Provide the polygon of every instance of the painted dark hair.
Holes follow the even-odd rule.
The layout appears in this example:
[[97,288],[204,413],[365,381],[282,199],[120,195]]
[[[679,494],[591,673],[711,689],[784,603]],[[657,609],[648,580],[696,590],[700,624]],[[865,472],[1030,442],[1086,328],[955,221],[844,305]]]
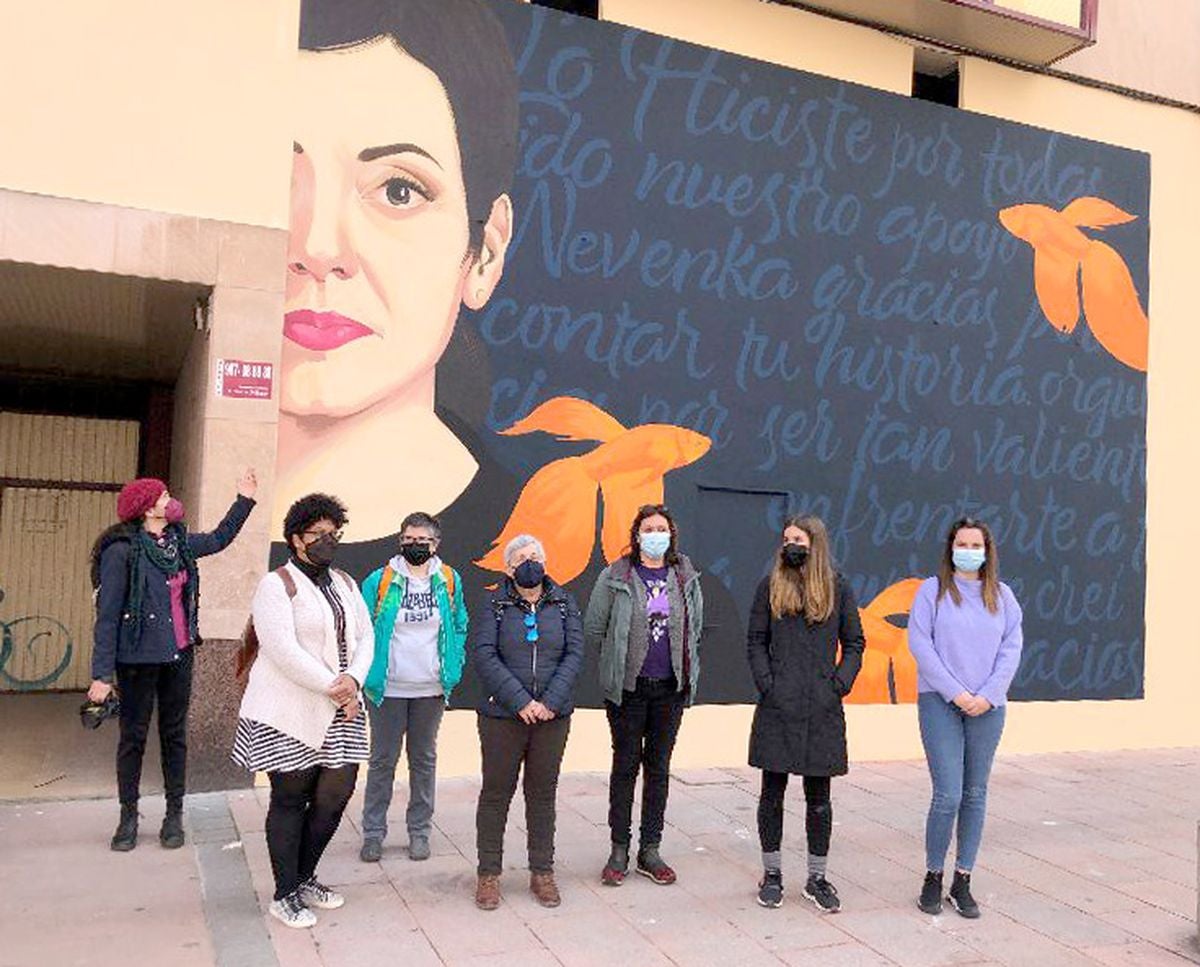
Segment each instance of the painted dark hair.
[[387,39],[434,73],[443,84],[453,113],[463,168],[472,252],[478,252],[494,200],[510,190],[516,158],[518,122],[518,83],[513,58],[502,26],[483,0],[301,0],[300,49],[308,51],[342,50]]
[[641,563],[641,556],[640,545],[638,538],[642,522],[650,516],[663,516],[669,524],[670,544],[664,558],[665,565],[673,566],[679,563],[677,527],[676,523],[671,513],[665,504],[647,504],[639,508],[631,525],[628,557],[634,565]]
[[345,526],[349,519],[346,508],[338,498],[323,493],[313,493],[300,498],[289,507],[284,520],[283,531],[284,540],[290,549],[292,545],[292,537],[301,534],[318,521],[329,520],[338,531]]

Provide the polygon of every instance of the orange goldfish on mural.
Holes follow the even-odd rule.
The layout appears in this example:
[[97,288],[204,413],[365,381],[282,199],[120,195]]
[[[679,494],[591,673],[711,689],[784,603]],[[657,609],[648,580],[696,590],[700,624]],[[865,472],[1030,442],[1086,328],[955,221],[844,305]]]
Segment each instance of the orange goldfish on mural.
[[1060,211],[1038,204],[1022,204],[1000,210],[998,218],[1007,231],[1031,245],[1034,251],[1034,283],[1038,301],[1049,322],[1062,332],[1072,332],[1080,315],[1079,279],[1082,274],[1083,314],[1098,342],[1121,363],[1143,372],[1147,367],[1149,321],[1142,309],[1129,269],[1119,254],[1107,244],[1085,235],[1080,228],[1099,229],[1132,221],[1137,217],[1098,197],[1081,197],[1071,202]]
[[538,406],[531,414],[500,433],[511,436],[543,431],[565,441],[597,441],[600,445],[586,454],[556,460],[539,469],[523,488],[513,512],[487,554],[477,562],[480,567],[497,572],[504,571],[503,550],[509,540],[522,533],[534,534],[545,545],[550,573],[563,584],[585,571],[593,552],[596,524],[596,497],[598,489],[603,501],[602,549],[606,561],[612,563],[628,546],[629,527],[640,505],[663,502],[664,474],[698,461],[710,448],[711,439],[695,431],[668,424],[649,424],[628,428],[596,405],[577,398],[555,397]]
[[859,704],[891,704],[916,702],[917,693],[917,667],[907,645],[907,631],[887,621],[887,617],[908,614],[921,582],[920,578],[908,578],[884,588],[866,607],[859,609],[866,643],[861,670],[846,701]]

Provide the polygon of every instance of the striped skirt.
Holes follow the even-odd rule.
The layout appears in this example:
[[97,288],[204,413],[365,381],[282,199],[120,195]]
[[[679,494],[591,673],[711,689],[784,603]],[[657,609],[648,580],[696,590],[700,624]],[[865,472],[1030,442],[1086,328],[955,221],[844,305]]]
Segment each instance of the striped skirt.
[[365,711],[349,722],[340,709],[327,731],[321,749],[313,749],[294,737],[285,734],[263,723],[244,718],[238,720],[231,757],[234,763],[250,771],[275,772],[293,772],[315,767],[338,768],[347,764],[365,762],[370,758]]

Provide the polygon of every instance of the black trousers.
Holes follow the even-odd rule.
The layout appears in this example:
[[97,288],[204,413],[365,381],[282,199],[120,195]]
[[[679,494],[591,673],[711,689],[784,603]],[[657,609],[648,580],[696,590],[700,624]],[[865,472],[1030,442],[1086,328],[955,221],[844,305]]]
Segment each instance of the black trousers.
[[[806,804],[806,831],[808,852],[815,856],[828,856],[832,830],[831,780],[828,776],[814,777],[804,776],[803,787]],[[762,852],[778,852],[782,843],[785,794],[790,774],[764,771],[757,817]]]
[[186,729],[192,682],[193,662],[192,648],[180,652],[176,661],[159,664],[117,664],[116,672],[120,703],[120,730],[116,761],[119,799],[122,805],[134,805],[138,802],[143,759],[151,717],[157,700],[161,763],[166,798],[169,804],[180,804],[185,792],[187,751]]
[[482,758],[482,784],[476,814],[478,863],[478,873],[482,875],[500,875],[503,863],[503,840],[509,809],[523,765],[523,780],[529,869],[534,872],[549,872],[553,870],[557,788],[562,759],[570,728],[570,717],[559,718],[530,725],[515,719],[502,719],[479,714],[478,721]]
[[642,847],[661,844],[668,795],[670,762],[685,707],[685,699],[674,678],[663,680],[639,678],[634,691],[624,691],[621,706],[606,701],[606,710],[611,732],[613,756],[609,793],[609,824],[612,842],[628,846],[631,841],[632,810],[635,787],[639,771],[643,774],[639,840]]
[[271,791],[265,826],[268,849],[276,886],[274,898],[278,900],[288,896],[313,875],[324,851],[335,833],[355,787],[358,765],[353,763],[337,768],[314,767],[298,771],[269,773]]

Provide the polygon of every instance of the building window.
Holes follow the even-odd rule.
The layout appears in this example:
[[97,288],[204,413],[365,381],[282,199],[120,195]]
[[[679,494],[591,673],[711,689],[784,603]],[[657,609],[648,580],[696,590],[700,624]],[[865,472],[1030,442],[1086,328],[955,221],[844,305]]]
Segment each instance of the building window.
[[959,90],[960,86],[959,59],[956,55],[939,50],[927,48],[916,48],[913,62],[912,97],[954,107],[959,107]]
[[540,6],[592,19],[599,19],[599,0],[530,0],[532,5]]

